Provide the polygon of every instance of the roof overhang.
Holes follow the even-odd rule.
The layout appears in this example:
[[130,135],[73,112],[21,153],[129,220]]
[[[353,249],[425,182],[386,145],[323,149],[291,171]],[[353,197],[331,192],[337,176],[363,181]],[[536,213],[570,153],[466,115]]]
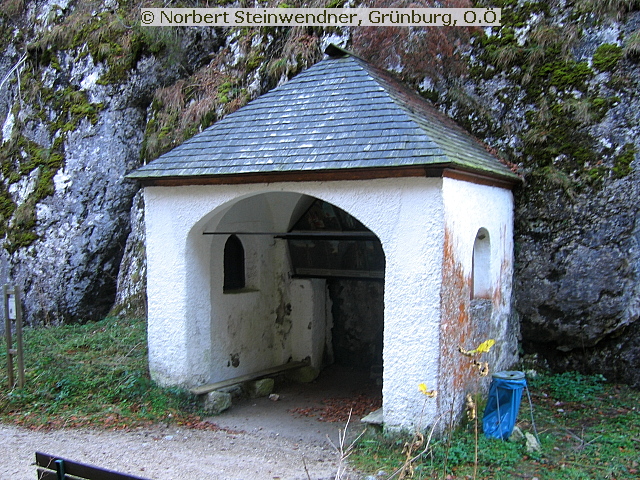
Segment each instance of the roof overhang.
[[137,178],[143,187],[156,186],[166,187],[200,185],[230,185],[264,183],[296,182],[369,180],[387,178],[422,177],[432,178],[443,177],[456,179],[478,184],[510,189],[522,181],[516,176],[502,177],[491,175],[481,171],[465,170],[451,164],[432,164],[426,165],[341,169],[329,169],[304,171],[262,172],[218,175],[170,176]]

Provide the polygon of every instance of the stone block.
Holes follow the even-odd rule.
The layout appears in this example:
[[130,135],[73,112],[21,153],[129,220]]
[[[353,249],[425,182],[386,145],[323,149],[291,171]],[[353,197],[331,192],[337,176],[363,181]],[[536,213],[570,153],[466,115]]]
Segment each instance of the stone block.
[[245,387],[248,393],[251,398],[267,397],[273,392],[274,386],[274,380],[271,378],[266,378],[246,383]]
[[286,373],[286,378],[290,380],[302,383],[309,383],[313,381],[317,378],[319,374],[319,370],[311,366],[307,366],[292,370]]
[[516,443],[521,442],[525,439],[525,436],[521,429],[517,426],[514,426],[514,428],[509,438],[509,441],[514,442]]
[[526,442],[526,443],[525,447],[527,452],[531,453],[535,452],[539,452],[541,451],[541,447],[535,436],[530,433],[526,433],[524,434]]
[[370,413],[361,419],[362,424],[363,423],[375,425],[384,425],[384,419],[383,410],[384,409],[380,408],[375,411]]
[[219,414],[228,409],[232,406],[232,399],[231,394],[226,392],[215,391],[209,393],[205,395],[203,405],[203,409],[209,413],[215,415]]
[[242,398],[246,395],[242,387],[243,386],[239,384],[228,387],[222,388],[218,390],[219,392],[228,393],[231,395],[232,400]]

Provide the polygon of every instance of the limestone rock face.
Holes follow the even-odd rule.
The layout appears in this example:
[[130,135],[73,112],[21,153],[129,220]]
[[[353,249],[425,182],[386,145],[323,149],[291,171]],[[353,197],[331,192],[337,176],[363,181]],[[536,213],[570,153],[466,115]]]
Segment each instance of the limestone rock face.
[[[451,113],[472,123],[476,132],[486,132],[484,140],[516,163],[524,181],[516,190],[515,237],[514,307],[521,321],[522,348],[525,353],[537,353],[555,370],[575,369],[588,374],[600,373],[609,379],[640,386],[640,354],[638,334],[640,330],[640,178],[638,170],[640,163],[640,100],[636,93],[640,87],[640,57],[632,40],[640,27],[640,11],[612,12],[600,7],[588,14],[598,21],[590,22],[585,14],[562,2],[548,2],[546,11],[526,12],[524,1],[516,4],[508,15],[531,20],[526,30],[514,29],[515,37],[491,38],[480,48],[473,47],[474,63],[487,68],[481,81],[471,81],[465,88],[483,106],[463,113],[459,102]],[[514,64],[499,54],[527,54],[536,50],[540,57]],[[546,54],[547,45],[571,45],[571,50]],[[584,116],[573,109],[580,103],[591,111]],[[564,29],[571,14],[572,32]],[[496,50],[486,56],[486,46]],[[596,104],[607,106],[596,113]]]
[[[60,5],[52,8],[53,2],[25,2],[24,8],[18,5],[0,20],[4,49],[0,56],[0,80],[6,80],[0,88],[1,159],[2,231],[5,237],[2,253],[3,277],[0,281],[16,283],[23,290],[23,308],[26,321],[33,324],[84,321],[103,318],[111,311],[119,290],[117,314],[127,308],[129,315],[144,315],[145,284],[143,207],[138,185],[124,177],[140,165],[149,105],[156,90],[176,80],[209,59],[209,54],[220,47],[220,39],[213,29],[191,29],[174,42],[175,61],[146,51],[154,39],[129,38],[123,41],[122,35],[131,35],[132,27],[111,24],[106,19],[116,15],[117,2],[105,2],[91,12],[81,5]],[[74,43],[83,34],[92,42],[91,32],[103,29],[104,48],[119,49],[108,41],[107,33],[114,35],[113,28],[121,28],[119,45],[138,40],[141,46],[136,58],[134,49],[121,55],[132,55],[125,69],[108,57],[97,61],[92,54],[100,53],[88,44]],[[65,28],[73,31],[75,36],[65,37]]]
[[118,274],[116,296],[113,309],[110,313],[114,315],[123,315],[131,317],[146,318],[146,261],[144,240],[145,238],[144,207],[143,193],[140,189],[133,198],[130,219],[131,230],[126,243]]
[[17,250],[11,257],[12,279],[25,290],[24,305],[29,320],[36,319],[47,322],[92,320],[103,317],[111,307],[115,293],[114,279],[118,274],[124,244],[130,231],[129,214],[137,185],[124,180],[124,175],[137,164],[144,114],[140,109],[126,108],[105,111],[96,125],[84,124],[70,134],[65,145],[66,161],[54,178],[55,193],[37,204],[35,233],[39,238],[30,247]]
[[568,203],[559,196],[548,196],[545,204],[539,206],[521,205],[519,219],[518,271],[516,277],[517,305],[523,317],[523,335],[527,342],[545,343],[565,352],[581,348],[592,348],[609,335],[634,323],[640,314],[640,298],[638,294],[637,279],[640,257],[637,217],[640,188],[634,178],[618,183],[591,197],[584,196]]
[[636,367],[640,362],[640,350],[631,348],[640,323],[640,287],[638,275],[640,271],[640,237],[638,228],[640,189],[638,180],[635,176],[621,180],[598,193],[577,197],[568,202],[562,193],[547,196],[544,203],[520,205],[518,209],[518,247],[515,279],[516,305],[521,316],[523,343],[526,350],[541,352],[556,367],[564,368],[571,366],[600,373],[610,378],[640,385]]

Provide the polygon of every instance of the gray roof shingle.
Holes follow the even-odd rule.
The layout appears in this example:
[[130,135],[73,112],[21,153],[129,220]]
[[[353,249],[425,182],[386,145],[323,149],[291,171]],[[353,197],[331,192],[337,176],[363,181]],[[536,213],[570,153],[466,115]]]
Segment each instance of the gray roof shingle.
[[251,102],[157,159],[129,174],[128,178],[143,180],[170,179],[247,174],[268,174],[276,172],[299,172],[410,166],[440,166],[474,172],[517,183],[518,177],[486,150],[482,144],[417,94],[406,87],[389,74],[334,46],[327,50],[330,56],[298,75],[288,82]]

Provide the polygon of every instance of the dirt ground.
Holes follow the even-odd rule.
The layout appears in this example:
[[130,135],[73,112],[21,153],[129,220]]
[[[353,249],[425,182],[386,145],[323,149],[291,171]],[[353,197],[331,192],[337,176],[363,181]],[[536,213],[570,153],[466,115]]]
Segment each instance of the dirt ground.
[[[315,383],[305,385],[284,383],[276,386],[277,401],[267,398],[234,400],[234,407],[218,416],[206,419],[221,428],[214,431],[189,429],[168,425],[158,425],[127,431],[83,430],[31,431],[0,424],[0,480],[35,480],[34,451],[40,451],[154,480],[183,480],[205,479],[228,480],[309,480],[334,479],[339,465],[339,455],[331,443],[338,445],[339,431],[345,427],[344,421],[320,421],[339,417],[336,412],[344,412],[356,398],[361,405],[369,398],[379,397],[379,387],[361,376],[345,370],[334,370],[323,373]],[[348,431],[349,438],[353,438],[364,428],[358,416],[353,416]],[[359,473],[351,470],[342,478],[354,480],[362,477]]]

